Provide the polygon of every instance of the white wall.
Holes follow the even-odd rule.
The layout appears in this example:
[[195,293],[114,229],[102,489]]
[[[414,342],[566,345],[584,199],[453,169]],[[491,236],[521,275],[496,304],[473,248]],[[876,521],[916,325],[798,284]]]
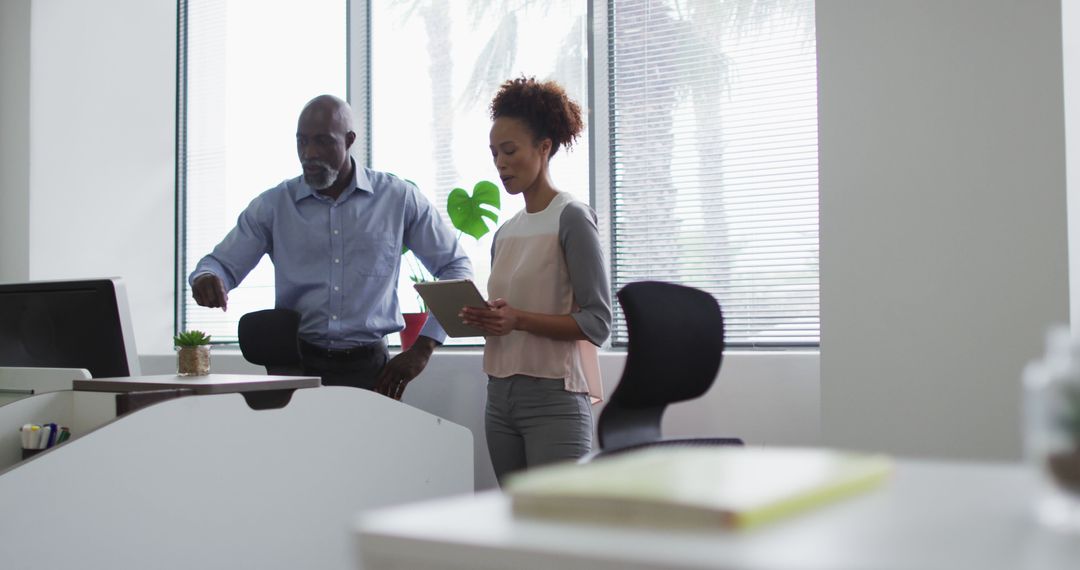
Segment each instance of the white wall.
[[30,144],[29,275],[31,280],[44,280],[120,276],[126,280],[139,350],[162,353],[170,349],[173,326],[174,230],[174,179],[176,2],[171,0],[51,0],[32,2],[30,54]]
[[866,0],[856,1],[820,0],[817,5],[819,63],[822,317],[822,437],[828,445],[884,450],[903,455],[998,459],[1017,458],[1020,452],[1019,377],[1023,364],[1040,353],[1046,325],[1068,320],[1068,295],[1060,1],[1056,0]]
[[1070,298],[1071,299],[1070,322],[1075,324],[1080,323],[1080,283],[1080,0],[1062,0],[1062,32],[1063,54],[1064,106],[1066,140],[1066,155],[1067,185]]
[[28,220],[29,216],[29,118],[27,112],[30,94],[30,48],[31,0],[3,0],[0,4],[0,282],[25,282],[29,275]]

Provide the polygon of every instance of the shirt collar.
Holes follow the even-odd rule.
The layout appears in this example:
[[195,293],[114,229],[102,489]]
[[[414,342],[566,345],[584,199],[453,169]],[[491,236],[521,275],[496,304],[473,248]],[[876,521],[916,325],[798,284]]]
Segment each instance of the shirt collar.
[[[373,193],[373,189],[366,170],[359,167],[351,156],[350,161],[354,170],[352,183],[343,192],[338,201],[346,199],[355,191],[363,191],[369,193]],[[293,194],[294,202],[297,202],[307,197],[311,197],[318,198],[317,193],[307,184],[302,174],[296,179],[297,183],[294,188]]]

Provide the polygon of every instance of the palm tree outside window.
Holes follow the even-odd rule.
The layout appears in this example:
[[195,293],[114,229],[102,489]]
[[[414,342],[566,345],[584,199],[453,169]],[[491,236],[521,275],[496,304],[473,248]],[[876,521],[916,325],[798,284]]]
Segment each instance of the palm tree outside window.
[[[728,343],[743,346],[816,345],[819,340],[816,74],[813,0],[616,0],[608,3],[608,76],[613,287],[617,289],[630,282],[651,279],[674,281],[713,292],[723,307]],[[617,309],[614,343],[626,342],[625,323]]]

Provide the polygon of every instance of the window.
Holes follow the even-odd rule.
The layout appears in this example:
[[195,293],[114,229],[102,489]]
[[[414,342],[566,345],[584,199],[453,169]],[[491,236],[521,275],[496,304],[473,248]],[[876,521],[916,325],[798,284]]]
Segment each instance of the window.
[[[454,187],[471,191],[477,182],[497,179],[488,148],[488,104],[502,80],[522,75],[558,80],[587,112],[585,135],[569,153],[561,149],[552,164],[554,183],[597,208],[602,239],[609,244],[613,291],[634,280],[661,278],[713,292],[724,308],[729,344],[747,346],[813,346],[819,342],[816,56],[813,0],[530,0],[495,2],[443,0],[353,0],[353,31],[362,29],[365,40],[349,48],[346,0],[317,0],[301,3],[267,3],[254,0],[181,0],[178,169],[181,252],[178,264],[178,321],[181,327],[203,329],[222,341],[235,341],[236,321],[242,313],[273,306],[273,269],[266,258],[231,295],[229,313],[194,306],[185,279],[194,266],[234,225],[237,215],[255,195],[299,173],[293,140],[297,112],[307,99],[322,91],[343,96],[350,80],[358,125],[358,161],[413,181],[446,217],[446,196]],[[487,283],[492,232],[480,239],[461,236],[482,291]],[[420,268],[408,255],[403,261],[399,295],[404,312],[420,309],[409,276]],[[508,197],[500,188],[502,222],[524,207],[519,197]],[[617,306],[613,343],[626,343],[626,328]]]
[[[724,309],[727,340],[732,345],[816,345],[819,341],[816,60],[813,0],[739,1],[619,0],[609,3],[608,30],[612,262],[613,286],[616,290],[629,282],[648,279],[675,281],[714,293]],[[626,325],[617,309],[613,341],[621,344],[627,340]]]
[[302,107],[314,94],[329,93],[345,98],[347,29],[345,0],[315,0],[269,3],[256,0],[180,0],[180,114],[178,118],[178,173],[181,253],[178,271],[178,303],[180,328],[204,330],[216,341],[235,342],[238,318],[245,313],[275,306],[273,267],[266,256],[229,297],[228,312],[200,307],[193,302],[186,278],[201,257],[210,252],[235,224],[238,215],[256,195],[301,172],[295,149],[296,120]]
[[[558,81],[583,108],[587,107],[587,3],[573,0],[543,0],[523,2],[468,2],[441,0],[372,0],[370,29],[371,89],[371,167],[394,173],[413,182],[434,203],[446,221],[446,197],[453,188],[463,188],[471,194],[476,183],[485,180],[499,183],[488,146],[490,122],[488,104],[503,81],[523,74]],[[570,152],[561,148],[551,165],[554,184],[587,203],[589,199],[589,147],[587,131]],[[485,292],[489,272],[491,242],[494,231],[477,240],[466,234],[459,239],[473,262],[477,287]],[[409,255],[403,261],[399,292],[403,312],[420,310],[409,274],[420,267]],[[521,198],[507,196],[498,183],[501,201],[500,223],[525,206]],[[478,339],[447,339],[448,344],[474,344]]]

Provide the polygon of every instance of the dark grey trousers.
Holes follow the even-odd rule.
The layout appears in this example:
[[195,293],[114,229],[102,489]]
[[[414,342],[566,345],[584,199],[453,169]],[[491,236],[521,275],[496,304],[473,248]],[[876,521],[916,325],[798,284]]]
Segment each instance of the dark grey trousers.
[[485,422],[487,443],[493,467],[500,484],[509,473],[531,467],[566,460],[574,460],[590,452],[592,447],[592,411],[587,394],[566,392],[563,379],[544,379],[521,375],[517,375],[507,378],[489,378]]

